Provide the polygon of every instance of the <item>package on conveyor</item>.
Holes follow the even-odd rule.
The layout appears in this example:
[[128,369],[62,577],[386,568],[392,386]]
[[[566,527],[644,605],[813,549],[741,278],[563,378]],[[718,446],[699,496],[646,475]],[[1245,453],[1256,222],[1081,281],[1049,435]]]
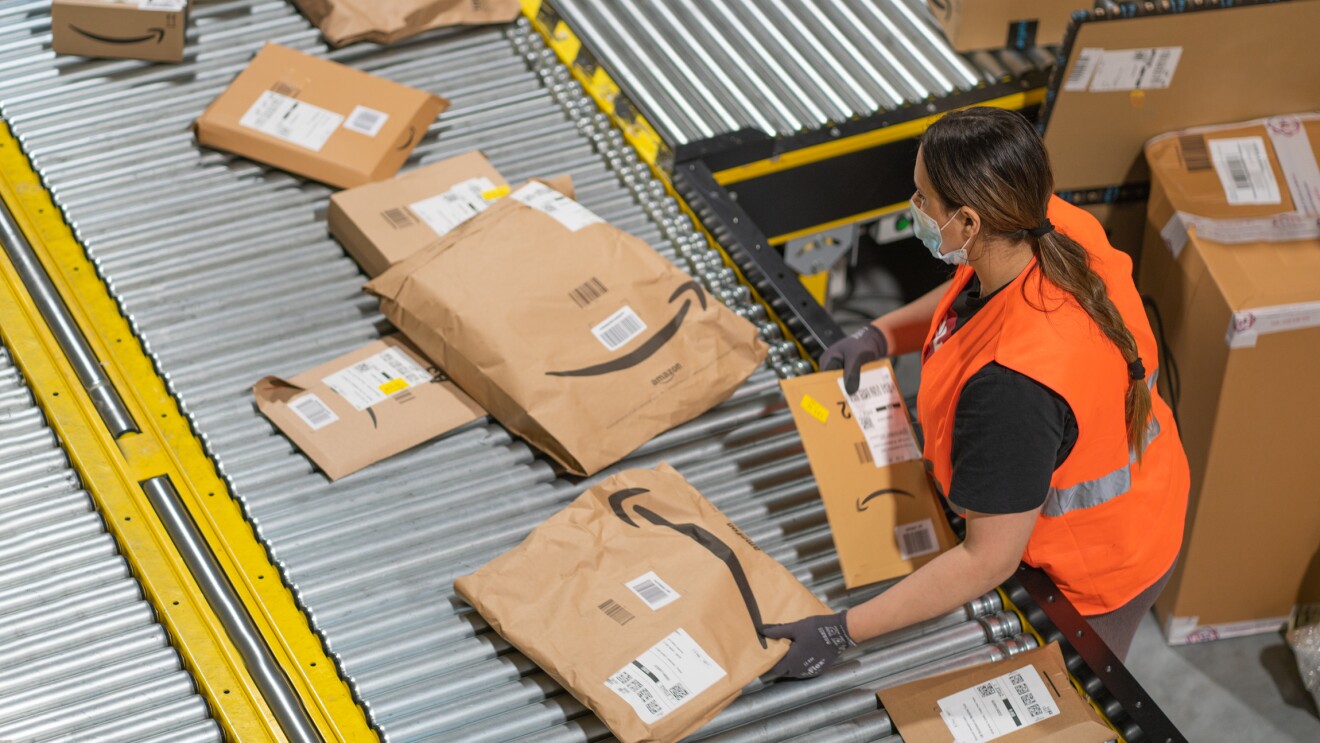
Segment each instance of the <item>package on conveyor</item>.
[[438,96],[268,42],[222,94],[213,101],[194,124],[199,144],[235,153],[330,185],[346,188],[389,178],[397,171],[449,102]]
[[315,25],[321,30],[327,41],[336,47],[360,41],[388,44],[434,29],[460,25],[503,23],[514,20],[520,13],[520,0],[293,0],[294,4]]
[[1320,114],[1310,113],[1174,131],[1151,140],[1144,150],[1152,175],[1148,222],[1138,286],[1158,307],[1168,350],[1179,372],[1177,408],[1191,475],[1187,528],[1181,557],[1155,608],[1169,642],[1183,643],[1280,630],[1314,578],[1320,517],[1314,498],[1315,441],[1320,433],[1320,210]]
[[1093,0],[927,0],[930,9],[937,19],[954,49],[962,52],[1005,48],[1024,49],[1037,46],[1056,45],[1062,42],[1073,12],[1080,9],[1089,10],[1094,4]]
[[52,49],[57,53],[93,57],[126,58],[153,61],[180,62],[183,58],[189,1],[185,0],[51,0]]
[[993,663],[957,670],[882,690],[877,695],[904,743],[977,743],[990,740],[1007,743],[1106,743],[1117,735],[1072,685],[1058,642]]
[[742,688],[769,670],[787,652],[788,642],[764,639],[759,628],[829,612],[828,608],[754,543],[671,467],[664,463],[653,470],[627,470],[598,483],[530,534],[522,544],[454,583],[457,593],[476,608],[492,627],[596,714],[623,743],[678,740],[702,725],[738,696]]
[[637,238],[612,226],[556,190],[536,181],[526,184],[369,283],[366,290],[380,297],[384,314],[494,417],[575,474],[592,474],[617,461],[659,433],[699,415],[726,398],[764,359],[767,349],[752,325],[709,296],[699,284]]
[[782,380],[781,385],[802,441],[825,508],[847,587],[853,588],[908,574],[957,543],[930,484],[905,406],[888,359],[865,365],[857,393],[848,397],[843,387],[841,371],[831,371]]
[[286,380],[273,376],[264,377],[252,387],[259,409],[333,481],[483,417],[484,411],[400,335],[394,334],[372,342],[350,353]]

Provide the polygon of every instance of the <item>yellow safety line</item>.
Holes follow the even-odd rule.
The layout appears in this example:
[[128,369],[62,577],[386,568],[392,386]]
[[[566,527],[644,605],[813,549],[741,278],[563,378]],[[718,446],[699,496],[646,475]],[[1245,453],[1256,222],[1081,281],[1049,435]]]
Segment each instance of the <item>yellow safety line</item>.
[[602,65],[589,76],[574,63],[582,43],[571,29],[561,20],[553,30],[547,29],[537,16],[544,0],[521,0],[524,14],[603,112],[624,132],[625,138],[633,147],[713,249],[721,255],[727,267],[734,271],[740,283],[749,288],[753,300],[764,308],[769,319],[779,326],[784,337],[796,345],[801,356],[815,366],[816,362],[784,322],[751,282],[747,280],[742,270],[710,233],[686,202],[674,189],[668,173],[655,160],[663,142],[638,113],[636,122],[629,122],[620,118],[615,111],[614,101],[619,89]]
[[[76,240],[6,124],[0,121],[0,198],[4,199],[142,432],[123,436],[117,443],[122,456],[83,473],[89,488],[111,487],[116,482],[136,483],[162,474],[170,477],[184,503],[322,736],[328,741],[358,741],[378,739],[298,606],[209,458],[80,243]],[[188,612],[174,608],[172,592],[154,588],[148,590],[218,717],[235,740],[284,739],[227,640],[217,638],[213,614],[200,608],[200,595],[185,601],[198,607]],[[47,384],[59,387],[63,399],[83,402],[83,419],[94,414],[86,397],[68,393],[71,377],[54,375],[48,369],[35,364],[29,377],[45,399]],[[160,582],[155,573],[181,570],[181,566],[148,553],[133,554],[137,541],[121,542],[145,581]],[[137,505],[132,521],[157,534],[165,533],[136,485],[124,497]],[[95,441],[73,429],[64,439],[73,459],[96,463]],[[206,651],[219,642],[227,652]],[[93,422],[108,437],[98,417]],[[5,331],[13,336],[15,329],[5,323]],[[58,413],[64,404],[47,408]]]
[[770,238],[769,241],[772,245],[781,246],[792,240],[813,235],[833,228],[868,220],[874,219],[909,208],[908,201],[883,207],[858,214],[830,221]]
[[[725,186],[898,141],[918,137],[936,120],[948,112],[924,117],[840,139],[789,151],[770,158],[722,170],[714,174],[717,182]],[[970,105],[985,106],[1017,110],[1043,102],[1045,94],[1044,88],[1037,88]]]

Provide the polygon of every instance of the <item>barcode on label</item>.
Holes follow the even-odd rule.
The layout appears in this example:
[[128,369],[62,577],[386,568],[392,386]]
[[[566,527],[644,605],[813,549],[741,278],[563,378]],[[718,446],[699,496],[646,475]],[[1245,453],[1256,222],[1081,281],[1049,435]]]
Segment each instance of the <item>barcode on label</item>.
[[1246,190],[1251,188],[1251,179],[1244,159],[1231,155],[1225,158],[1225,163],[1231,176],[1235,186],[1240,190]]
[[901,525],[895,528],[901,560],[907,560],[938,551],[938,546],[932,521],[928,518],[920,521]]
[[337,415],[315,394],[309,393],[290,402],[289,407],[314,431],[318,430],[339,420]]
[[1069,73],[1064,85],[1064,91],[1085,91],[1088,86],[1098,60],[1102,58],[1104,53],[1103,49],[1082,49],[1079,53],[1072,69]]
[[649,572],[625,584],[635,594],[652,610],[657,610],[679,599],[679,594],[658,577],[654,572]]
[[633,310],[629,306],[624,306],[598,325],[592,328],[592,332],[609,351],[614,351],[626,344],[646,330],[646,326]]
[[1213,166],[1206,143],[1205,137],[1201,135],[1184,135],[1179,138],[1180,149],[1185,166],[1188,171],[1208,170]]
[[402,207],[385,209],[381,214],[389,225],[395,229],[402,229],[416,224],[416,220]]
[[593,277],[570,292],[570,296],[578,307],[585,307],[606,293],[607,289],[598,278]]
[[855,448],[860,464],[873,464],[874,462],[872,454],[869,445],[866,441],[859,441],[854,444]]
[[370,137],[375,137],[390,117],[386,113],[359,105],[355,107],[342,126],[348,130],[355,131]]
[[668,688],[672,698],[677,701],[685,699],[689,696],[689,692],[687,688],[680,684],[676,684]]
[[625,625],[635,617],[623,607],[613,600],[609,599],[597,606],[609,617],[621,625]]
[[1281,204],[1281,194],[1263,137],[1250,137],[1213,139],[1208,142],[1210,156],[1224,190],[1226,200],[1230,205]]
[[995,686],[991,683],[986,683],[978,686],[977,690],[981,697],[988,698],[996,695],[996,691]]

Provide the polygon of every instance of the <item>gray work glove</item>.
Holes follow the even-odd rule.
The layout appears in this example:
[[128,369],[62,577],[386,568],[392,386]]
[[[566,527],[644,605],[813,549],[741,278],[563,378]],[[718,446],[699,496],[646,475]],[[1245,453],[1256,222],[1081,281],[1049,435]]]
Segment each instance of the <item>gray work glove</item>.
[[788,639],[792,641],[789,651],[769,672],[768,677],[812,678],[818,675],[835,662],[842,653],[856,644],[847,632],[845,611],[832,615],[812,616],[792,623],[763,626],[762,633],[765,637],[775,639]]
[[859,387],[861,367],[867,363],[879,360],[888,355],[888,346],[884,334],[872,324],[867,323],[862,328],[828,347],[820,359],[820,370],[844,369],[845,390],[850,395],[854,394]]

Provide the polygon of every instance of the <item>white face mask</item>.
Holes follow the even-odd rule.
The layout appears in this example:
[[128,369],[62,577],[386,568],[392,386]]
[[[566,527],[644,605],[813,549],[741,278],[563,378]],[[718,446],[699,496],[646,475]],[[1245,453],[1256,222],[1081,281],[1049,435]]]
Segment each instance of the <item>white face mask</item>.
[[959,249],[946,253],[941,253],[942,241],[942,230],[956,219],[956,212],[944,225],[940,225],[916,205],[915,196],[910,200],[911,210],[914,220],[913,230],[915,236],[921,240],[934,257],[948,264],[955,265],[964,265],[968,263],[967,245],[971,242],[970,236]]

